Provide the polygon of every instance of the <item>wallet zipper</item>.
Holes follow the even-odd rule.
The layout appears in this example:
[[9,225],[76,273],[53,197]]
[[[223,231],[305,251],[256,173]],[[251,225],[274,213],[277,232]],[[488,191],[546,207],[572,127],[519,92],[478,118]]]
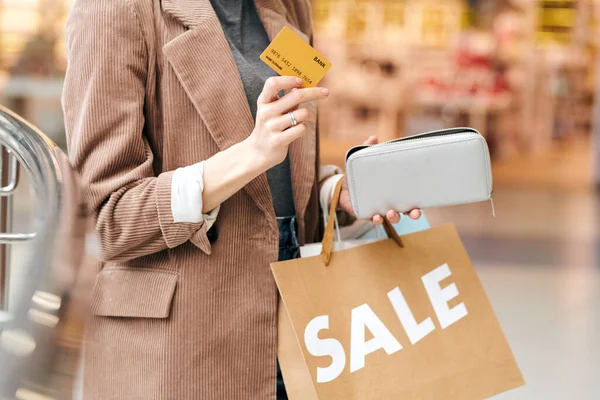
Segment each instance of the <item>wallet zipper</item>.
[[469,128],[455,128],[453,129],[442,129],[438,131],[433,131],[411,136],[390,140],[379,144],[373,145],[374,146],[390,144],[399,142],[403,142],[411,140],[431,138],[431,137],[455,135],[459,133],[472,133],[476,135],[480,135],[480,133],[473,129]]
[[477,135],[480,135],[480,133],[472,129],[468,128],[457,128],[453,129],[447,129],[429,132],[412,136],[395,139],[382,143],[370,146],[383,146],[400,142],[407,141],[411,141],[436,137],[453,135],[463,133],[469,133]]
[[350,155],[355,153],[366,148],[375,147],[382,147],[388,145],[394,144],[399,142],[410,141],[423,140],[428,139],[434,137],[447,136],[464,133],[470,133],[476,135],[481,135],[479,132],[471,128],[456,128],[452,129],[448,129],[433,131],[421,134],[395,139],[385,142],[372,145],[361,145],[353,147],[346,155],[346,161]]

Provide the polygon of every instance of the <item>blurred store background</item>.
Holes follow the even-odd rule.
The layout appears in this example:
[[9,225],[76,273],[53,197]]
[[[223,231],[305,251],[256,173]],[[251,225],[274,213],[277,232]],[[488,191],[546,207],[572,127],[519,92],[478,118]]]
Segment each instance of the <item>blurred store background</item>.
[[[600,171],[595,160],[600,154],[598,118],[600,114],[599,44],[600,36],[600,0],[313,0],[315,46],[334,63],[323,84],[333,92],[320,111],[322,161],[342,165],[346,149],[374,133],[383,141],[415,133],[452,126],[473,126],[485,136],[492,150],[497,218],[493,219],[489,203],[425,211],[430,223],[455,223],[480,274],[529,385],[499,397],[507,399],[596,399],[600,395],[600,345],[596,334],[600,329],[600,235],[598,186]],[[0,103],[28,119],[63,147],[65,142],[60,98],[65,70],[64,28],[72,0],[0,0]],[[16,195],[13,231],[28,231],[31,203],[25,181]],[[15,293],[19,285],[18,263],[27,250],[25,244],[13,251],[8,273],[0,275]],[[10,307],[10,294],[3,303]]]
[[[314,0],[316,45],[331,58],[334,66],[325,83],[332,88],[332,100],[324,105],[323,135],[329,142],[351,144],[361,140],[365,131],[377,132],[383,140],[443,127],[468,125],[477,129],[488,139],[496,166],[496,183],[589,184],[591,176],[590,149],[596,83],[599,1],[516,0],[505,1],[461,0],[436,1],[420,0]],[[552,167],[554,174],[543,175],[537,166],[557,163],[555,157],[573,155],[559,162],[564,169]],[[325,146],[324,157],[339,160],[345,146]]]
[[65,137],[60,100],[63,79],[66,67],[65,44],[64,40],[66,20],[73,0],[0,0],[0,102],[32,122],[59,144],[65,144]]

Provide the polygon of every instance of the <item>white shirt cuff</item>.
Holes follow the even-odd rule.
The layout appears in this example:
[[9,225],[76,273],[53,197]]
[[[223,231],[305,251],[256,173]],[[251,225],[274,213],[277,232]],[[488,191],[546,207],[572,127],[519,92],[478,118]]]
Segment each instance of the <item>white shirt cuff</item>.
[[334,165],[321,165],[319,171],[319,177],[318,181],[320,182],[337,174],[341,174],[343,173],[342,169]]
[[207,214],[202,214],[202,195],[204,186],[203,179],[203,174],[204,162],[202,162],[186,167],[177,169],[174,173],[172,179],[171,204],[173,218],[175,223],[198,223],[205,221],[208,230],[214,224],[221,206],[219,206]]

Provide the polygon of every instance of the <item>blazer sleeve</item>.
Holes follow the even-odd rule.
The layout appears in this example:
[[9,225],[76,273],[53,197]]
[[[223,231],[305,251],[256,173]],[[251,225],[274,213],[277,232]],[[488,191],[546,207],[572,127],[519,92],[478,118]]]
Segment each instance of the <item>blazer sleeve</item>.
[[153,167],[154,155],[144,131],[145,119],[144,111],[148,58],[147,49],[139,20],[129,0],[78,0],[73,7],[67,27],[67,43],[68,65],[63,95],[63,102],[70,161],[80,175],[86,199],[94,213],[104,261],[124,261],[175,247],[191,239],[195,245],[210,255],[210,243],[207,237],[204,221],[196,223],[175,223],[171,207],[172,183],[173,171],[156,175]]

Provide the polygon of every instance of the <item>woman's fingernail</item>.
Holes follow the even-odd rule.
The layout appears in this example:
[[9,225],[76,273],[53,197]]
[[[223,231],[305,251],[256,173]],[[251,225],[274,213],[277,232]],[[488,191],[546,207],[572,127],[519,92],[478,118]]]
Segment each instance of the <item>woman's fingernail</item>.
[[328,96],[329,94],[329,90],[325,88],[325,89],[322,90],[322,95],[324,96]]
[[296,78],[296,83],[299,85],[301,85],[303,81],[301,78]]

